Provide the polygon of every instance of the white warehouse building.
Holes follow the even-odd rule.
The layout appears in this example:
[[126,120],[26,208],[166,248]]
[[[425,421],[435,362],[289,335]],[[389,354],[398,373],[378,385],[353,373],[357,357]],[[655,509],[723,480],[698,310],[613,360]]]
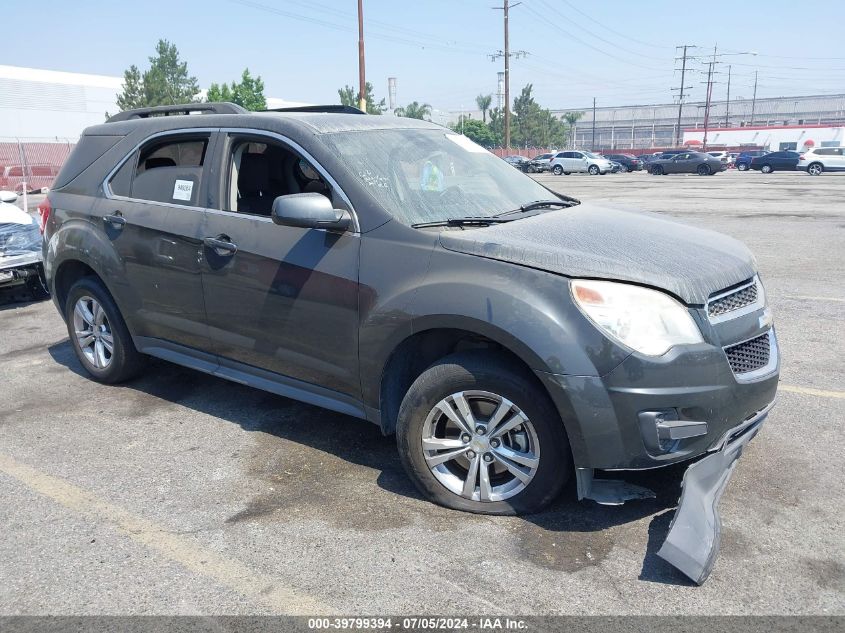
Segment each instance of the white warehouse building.
[[[724,128],[724,127],[708,128],[706,142],[708,148],[753,146],[771,150],[795,150],[800,151],[814,147],[837,147],[845,145],[845,126],[841,125],[811,124],[807,125],[753,126]],[[683,143],[688,146],[701,145],[704,141],[704,128],[683,130]]]

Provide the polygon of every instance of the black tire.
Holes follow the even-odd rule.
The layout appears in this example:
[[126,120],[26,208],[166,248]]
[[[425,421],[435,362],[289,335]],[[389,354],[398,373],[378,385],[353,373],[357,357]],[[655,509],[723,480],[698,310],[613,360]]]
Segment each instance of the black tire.
[[568,174],[569,176],[571,172],[563,172],[563,174],[568,176]]
[[711,175],[712,171],[708,165],[704,164],[698,166],[697,171],[698,175],[702,176]]
[[555,165],[551,170],[554,175],[560,175],[564,172],[563,171],[562,167],[559,165]]
[[596,165],[590,165],[588,168],[588,173],[591,175],[596,175],[600,173],[601,173],[599,167]]
[[807,168],[807,172],[809,175],[818,176],[824,172],[824,165],[818,162],[810,163]]
[[[83,277],[73,284],[68,293],[64,314],[67,325],[69,337],[77,357],[87,373],[96,381],[109,384],[113,384],[125,381],[137,375],[143,367],[144,357],[136,349],[124,320],[109,292],[99,280],[93,277]],[[97,301],[102,308],[113,340],[113,349],[108,365],[102,368],[96,366],[84,355],[74,329],[74,310],[78,300],[83,297],[90,297]]]
[[748,165],[745,163],[741,163],[736,166],[736,168],[740,171],[745,171],[749,169]]
[[619,173],[626,173],[630,171],[627,166],[623,164],[620,168],[619,171]]
[[765,174],[768,174],[774,172],[774,170],[772,166],[768,164],[765,164],[761,166],[761,172]]
[[656,165],[651,168],[650,173],[653,175],[663,175],[664,173],[662,166],[658,165]]
[[[469,351],[451,355],[438,361],[417,378],[403,399],[397,421],[397,445],[404,468],[422,494],[435,503],[457,510],[483,514],[510,515],[537,512],[558,496],[572,474],[571,452],[562,421],[548,396],[527,373],[513,367],[494,352]],[[474,390],[490,392],[508,399],[528,417],[541,447],[536,473],[520,492],[509,498],[498,501],[483,501],[471,500],[451,491],[437,479],[427,465],[422,446],[423,432],[426,419],[440,401],[452,394]]]

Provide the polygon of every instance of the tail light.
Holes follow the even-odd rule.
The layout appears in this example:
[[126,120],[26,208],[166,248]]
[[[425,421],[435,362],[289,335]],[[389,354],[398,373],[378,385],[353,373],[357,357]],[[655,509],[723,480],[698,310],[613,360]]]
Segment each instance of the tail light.
[[43,234],[45,230],[47,222],[49,218],[52,208],[49,198],[45,198],[38,206],[39,216],[40,216],[39,223],[39,228],[41,233]]

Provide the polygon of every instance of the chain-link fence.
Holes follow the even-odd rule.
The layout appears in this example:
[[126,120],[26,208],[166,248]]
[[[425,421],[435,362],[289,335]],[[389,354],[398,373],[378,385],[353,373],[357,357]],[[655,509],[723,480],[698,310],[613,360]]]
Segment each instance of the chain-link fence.
[[29,192],[36,192],[51,186],[62,165],[75,145],[77,139],[61,138],[46,139],[42,138],[0,138],[0,189],[14,191],[18,193]]

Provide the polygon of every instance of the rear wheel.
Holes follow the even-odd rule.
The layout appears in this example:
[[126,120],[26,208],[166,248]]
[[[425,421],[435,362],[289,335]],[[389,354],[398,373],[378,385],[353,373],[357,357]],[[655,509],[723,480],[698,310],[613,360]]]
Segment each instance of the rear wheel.
[[662,166],[658,165],[656,165],[651,168],[651,174],[654,175],[663,175],[664,173]]
[[697,171],[698,175],[704,176],[709,175],[711,174],[711,170],[709,166],[705,164],[703,164],[698,166]]
[[761,172],[767,174],[771,173],[774,171],[771,165],[767,164],[766,164],[761,167]]
[[65,306],[65,318],[71,343],[77,356],[84,368],[95,380],[105,383],[117,383],[136,376],[143,364],[143,357],[135,348],[125,323],[114,301],[101,282],[92,277],[86,277],[77,281],[70,289]]
[[548,397],[527,374],[515,369],[497,355],[481,351],[455,354],[441,360],[424,372],[413,384],[402,402],[397,423],[397,444],[404,467],[420,491],[430,500],[453,509],[486,514],[518,514],[538,511],[557,496],[570,476],[572,467],[569,445],[560,418]]
[[813,163],[808,166],[807,170],[810,175],[817,176],[821,175],[824,171],[824,166],[820,163]]
[[559,165],[555,165],[552,169],[552,173],[555,175],[560,175],[564,172],[563,171],[562,167]]

